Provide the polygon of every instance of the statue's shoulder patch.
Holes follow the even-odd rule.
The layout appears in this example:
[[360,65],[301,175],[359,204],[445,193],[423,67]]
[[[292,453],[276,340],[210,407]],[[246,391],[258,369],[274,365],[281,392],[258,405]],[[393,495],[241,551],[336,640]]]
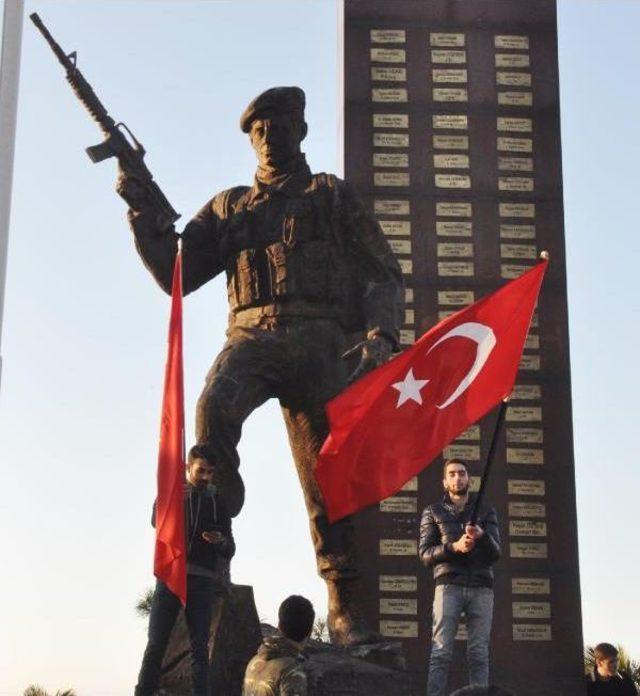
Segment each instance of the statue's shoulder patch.
[[211,201],[211,207],[214,214],[221,219],[225,219],[231,215],[234,208],[238,203],[252,188],[248,186],[237,186],[222,191],[215,195]]

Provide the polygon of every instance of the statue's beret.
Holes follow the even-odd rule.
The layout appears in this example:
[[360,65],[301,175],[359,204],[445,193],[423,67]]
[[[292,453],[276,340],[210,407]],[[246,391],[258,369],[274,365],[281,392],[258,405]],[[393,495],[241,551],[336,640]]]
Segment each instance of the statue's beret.
[[301,88],[297,87],[275,87],[269,89],[262,93],[252,100],[243,113],[240,119],[240,126],[242,131],[246,133],[250,132],[251,124],[255,119],[264,117],[268,113],[292,113],[304,118],[305,94]]

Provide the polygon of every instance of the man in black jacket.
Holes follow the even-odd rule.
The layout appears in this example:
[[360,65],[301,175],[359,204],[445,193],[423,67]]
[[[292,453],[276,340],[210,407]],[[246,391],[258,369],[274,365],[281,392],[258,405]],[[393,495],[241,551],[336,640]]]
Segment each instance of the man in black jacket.
[[465,463],[454,458],[444,463],[443,474],[444,497],[441,502],[426,507],[422,515],[420,530],[419,555],[424,564],[432,567],[436,585],[433,607],[433,632],[427,691],[427,696],[444,696],[455,637],[461,614],[465,614],[468,634],[467,643],[467,656],[470,684],[488,685],[489,672],[488,650],[493,610],[493,573],[491,567],[500,557],[499,535],[495,510],[491,507],[481,511],[475,526],[470,521],[476,497],[469,493],[469,477]]
[[627,676],[619,673],[619,659],[618,650],[610,643],[600,643],[594,647],[595,668],[586,676],[587,684],[586,692],[588,696],[636,696],[638,692],[632,680]]
[[[208,644],[211,619],[215,602],[227,592],[229,581],[229,561],[236,551],[231,529],[231,519],[213,483],[215,476],[215,460],[204,445],[195,445],[189,452],[184,493],[185,528],[187,548],[187,596],[185,615],[191,644],[193,696],[208,696]],[[134,696],[150,696],[155,693],[160,679],[162,662],[180,607],[180,601],[161,580],[157,580],[150,613],[147,644]],[[151,521],[155,527],[155,502]]]

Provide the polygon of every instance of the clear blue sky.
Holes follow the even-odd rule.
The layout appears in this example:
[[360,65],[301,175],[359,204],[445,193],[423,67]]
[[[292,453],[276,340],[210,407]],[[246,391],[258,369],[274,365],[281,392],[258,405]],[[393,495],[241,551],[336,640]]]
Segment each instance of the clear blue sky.
[[[73,686],[79,694],[119,696],[131,693],[145,639],[145,624],[132,610],[138,595],[151,584],[153,536],[148,517],[153,497],[160,397],[169,301],[143,269],[132,247],[123,204],[113,191],[114,162],[92,165],[83,150],[101,138],[65,82],[59,65],[27,19],[24,28],[22,73],[3,344],[4,371],[0,404],[0,529],[4,530],[0,595],[0,694],[18,694],[33,681],[53,690]],[[640,73],[639,2],[564,0],[559,3],[561,98],[581,573],[585,641],[619,641],[640,659],[639,614],[636,589],[640,565],[636,549],[638,464],[635,441],[640,383],[635,369],[639,288],[638,194],[640,149],[640,110],[636,76]],[[187,218],[218,190],[251,181],[255,161],[237,121],[248,100],[268,86],[297,83],[307,91],[310,133],[304,147],[314,171],[338,171],[337,18],[333,0],[294,2],[79,2],[42,0],[26,3],[26,14],[37,10],[67,52],[77,48],[80,66],[114,116],[124,120],[148,148],[148,164],[173,205]],[[304,509],[277,404],[272,403],[255,413],[245,427],[240,451],[248,487],[246,508],[234,527],[239,549],[233,565],[234,582],[254,584],[260,617],[273,621],[279,600],[294,591],[310,596],[321,614],[325,609],[324,586],[316,577]],[[226,318],[225,283],[220,277],[186,300],[186,398],[188,423],[205,374],[223,341]]]

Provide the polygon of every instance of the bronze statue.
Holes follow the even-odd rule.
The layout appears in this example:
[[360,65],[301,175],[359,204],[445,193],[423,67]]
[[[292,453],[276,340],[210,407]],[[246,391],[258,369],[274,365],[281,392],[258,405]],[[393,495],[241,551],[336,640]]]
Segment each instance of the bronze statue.
[[352,523],[347,519],[329,525],[313,472],[319,450],[328,432],[323,405],[344,388],[349,379],[342,355],[349,348],[348,335],[365,331],[361,361],[352,378],[387,359],[396,347],[403,306],[401,270],[378,224],[366,211],[351,187],[332,174],[312,174],[299,147],[308,130],[304,118],[305,94],[298,87],[279,87],[267,90],[250,103],[239,122],[256,152],[258,164],[253,186],[237,186],[215,195],[177,235],[143,181],[122,162],[116,191],[129,203],[128,217],[141,259],[162,288],[169,293],[178,237],[183,237],[184,294],[191,292],[225,270],[230,308],[228,339],[210,371],[197,405],[196,434],[198,443],[207,445],[225,472],[219,485],[233,515],[239,514],[244,498],[237,448],[243,423],[252,411],[273,396],[280,401],[309,516],[319,573],[327,582],[329,597],[329,627],[333,641],[345,644],[372,640],[358,610],[356,563]]

